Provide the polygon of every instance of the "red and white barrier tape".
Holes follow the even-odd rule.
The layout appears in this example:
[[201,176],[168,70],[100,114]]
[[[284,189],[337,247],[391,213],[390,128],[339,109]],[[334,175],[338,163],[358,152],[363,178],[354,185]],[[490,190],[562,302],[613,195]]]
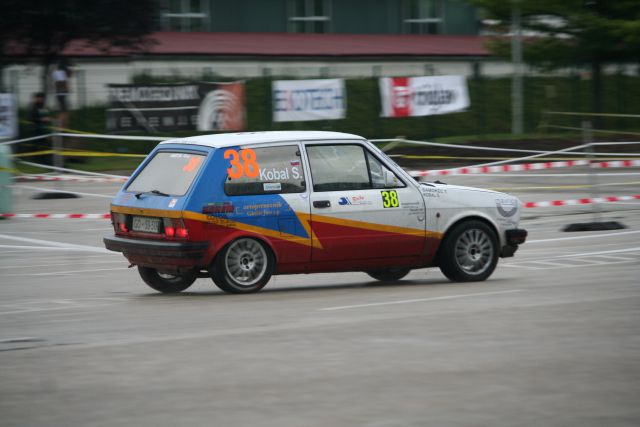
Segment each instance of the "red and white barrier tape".
[[410,171],[409,173],[415,177],[450,175],[478,174],[538,170],[579,166],[585,166],[589,165],[593,168],[616,168],[640,166],[640,160],[626,160],[598,162],[591,162],[588,160],[569,160],[567,161],[562,161],[508,165],[465,167],[440,170]]
[[0,217],[9,218],[29,218],[52,219],[108,219],[112,216],[108,213],[104,214],[83,214],[79,213],[63,214],[39,213],[33,214],[23,214],[5,213],[0,215]]
[[[561,206],[584,205],[588,204],[614,202],[640,200],[640,194],[635,195],[615,196],[610,196],[591,198],[587,198],[563,200],[542,201],[534,202],[525,202],[523,205],[524,208],[529,208],[548,207]],[[78,213],[66,214],[52,214],[48,213],[22,214],[4,213],[6,214],[0,214],[0,217],[11,218],[30,218],[53,219],[108,219],[111,217],[109,213],[101,214],[82,214]]]
[[620,168],[627,167],[640,166],[640,160],[619,160],[617,161],[593,162],[592,161],[591,168]]
[[129,178],[123,177],[125,178],[96,178],[68,176],[60,176],[38,175],[23,175],[25,176],[16,177],[17,182],[23,180],[30,181],[65,181],[88,182],[115,182],[120,183],[124,182]]
[[587,198],[564,200],[543,201],[535,202],[528,202],[524,203],[524,208],[550,207],[555,206],[561,206],[582,205],[598,203],[614,202],[625,201],[640,200],[640,193],[639,195],[619,196],[611,196],[591,198]]

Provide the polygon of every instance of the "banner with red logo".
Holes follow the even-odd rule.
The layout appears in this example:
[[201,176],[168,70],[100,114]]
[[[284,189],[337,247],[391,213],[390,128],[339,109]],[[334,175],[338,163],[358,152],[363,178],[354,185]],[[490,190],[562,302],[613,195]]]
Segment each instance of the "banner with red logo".
[[379,79],[379,84],[382,108],[381,117],[404,117],[434,115],[462,111],[468,108],[470,104],[466,80],[465,76],[430,76],[428,77],[396,77]]

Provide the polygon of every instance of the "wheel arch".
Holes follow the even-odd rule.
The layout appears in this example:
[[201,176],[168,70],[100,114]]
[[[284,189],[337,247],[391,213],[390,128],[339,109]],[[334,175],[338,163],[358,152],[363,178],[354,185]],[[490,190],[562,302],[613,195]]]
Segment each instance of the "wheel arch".
[[270,251],[274,261],[274,269],[277,271],[279,257],[277,252],[269,239],[262,235],[240,231],[227,235],[225,239],[218,242],[216,249],[208,264],[209,268],[213,267],[215,265],[217,257],[222,253],[224,248],[234,241],[243,238],[251,238],[262,243],[266,250]]
[[502,240],[500,235],[498,229],[497,225],[488,217],[484,215],[477,213],[473,214],[459,217],[451,221],[446,228],[444,232],[434,259],[439,263],[439,259],[443,245],[442,244],[445,240],[450,234],[452,230],[462,223],[469,221],[476,220],[484,223],[490,227],[495,234],[499,248],[502,244]]

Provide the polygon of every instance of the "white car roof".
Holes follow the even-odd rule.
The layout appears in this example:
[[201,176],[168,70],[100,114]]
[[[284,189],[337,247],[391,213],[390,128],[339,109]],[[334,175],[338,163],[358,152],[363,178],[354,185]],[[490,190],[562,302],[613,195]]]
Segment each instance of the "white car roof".
[[189,144],[205,146],[216,148],[252,144],[294,141],[336,140],[363,140],[364,138],[357,135],[345,133],[324,131],[265,131],[263,132],[248,132],[205,135],[174,139],[161,142],[160,144]]

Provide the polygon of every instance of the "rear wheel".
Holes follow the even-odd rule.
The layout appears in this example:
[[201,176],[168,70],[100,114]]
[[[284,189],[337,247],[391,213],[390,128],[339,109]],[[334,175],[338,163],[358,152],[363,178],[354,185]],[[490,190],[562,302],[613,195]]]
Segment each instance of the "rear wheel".
[[212,279],[219,288],[226,292],[235,294],[256,292],[263,288],[269,280],[273,271],[275,261],[270,249],[256,239],[250,238],[240,238],[230,243],[222,249],[216,258],[211,274]]
[[406,276],[412,269],[406,268],[392,268],[390,269],[369,271],[365,272],[371,277],[377,280],[384,282],[392,282],[400,280]]
[[485,223],[477,220],[469,220],[457,225],[447,235],[442,243],[439,256],[439,265],[442,272],[446,277],[453,281],[467,282],[472,281],[482,281],[486,279],[493,273],[498,261],[498,248],[497,237],[492,228]]
[[185,273],[173,275],[174,274],[161,273],[157,270],[153,268],[138,266],[138,270],[141,277],[145,283],[155,290],[164,293],[178,293],[186,289],[192,285],[196,279],[195,273]]

